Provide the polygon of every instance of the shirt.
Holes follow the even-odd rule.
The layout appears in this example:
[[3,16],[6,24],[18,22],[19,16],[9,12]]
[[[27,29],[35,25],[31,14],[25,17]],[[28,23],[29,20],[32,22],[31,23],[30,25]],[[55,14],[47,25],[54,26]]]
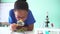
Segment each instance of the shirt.
[[[35,20],[33,16],[31,11],[29,9],[28,11],[28,15],[26,20],[24,21],[25,25],[28,25],[36,23],[35,22]],[[10,24],[17,23],[17,19],[15,18],[14,9],[12,9],[11,11],[10,9],[9,16],[9,22]]]

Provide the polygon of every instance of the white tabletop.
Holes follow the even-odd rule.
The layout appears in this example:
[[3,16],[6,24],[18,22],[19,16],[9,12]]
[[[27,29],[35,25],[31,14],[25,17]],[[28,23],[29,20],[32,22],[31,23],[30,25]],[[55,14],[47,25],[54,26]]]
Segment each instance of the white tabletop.
[[37,34],[39,32],[37,31],[45,33],[45,31],[51,31],[52,32],[53,31],[57,33],[58,32],[60,32],[60,29],[56,28],[58,29],[54,28],[38,28],[33,30],[35,31],[31,31],[19,32],[20,33],[16,32],[12,32],[9,27],[0,27],[0,34]]
[[12,32],[9,27],[0,27],[0,34],[34,34],[33,31],[31,31],[21,32],[17,33],[19,32]]

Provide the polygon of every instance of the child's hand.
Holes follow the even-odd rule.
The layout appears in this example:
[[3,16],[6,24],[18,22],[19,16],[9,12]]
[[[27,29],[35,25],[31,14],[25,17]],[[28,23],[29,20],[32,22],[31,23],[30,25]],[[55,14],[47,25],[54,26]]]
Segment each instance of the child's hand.
[[13,31],[17,29],[16,28],[18,25],[14,23],[10,25],[10,29]]

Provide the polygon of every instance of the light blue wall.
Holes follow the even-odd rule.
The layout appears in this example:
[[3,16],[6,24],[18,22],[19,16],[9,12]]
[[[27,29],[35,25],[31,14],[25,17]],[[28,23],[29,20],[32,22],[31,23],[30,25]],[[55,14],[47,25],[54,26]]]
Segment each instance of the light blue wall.
[[[29,4],[29,8],[32,12],[36,20],[35,27],[35,28],[39,28],[44,22],[45,24],[46,13],[48,10],[49,17],[49,21],[52,23],[54,23],[54,27],[56,28],[60,28],[60,0],[27,0],[28,4]],[[15,0],[2,0],[2,2],[15,2],[17,0],[13,1]],[[49,26],[50,27],[51,27],[50,23]],[[42,24],[41,25],[41,23],[42,23]]]
[[[55,23],[54,24],[55,29],[57,26],[57,28],[60,27],[60,0],[28,0],[29,6],[33,13],[36,20],[35,26],[37,29],[37,26],[39,26],[38,29],[39,28],[41,24],[38,24],[43,22],[44,23],[45,22],[46,14],[47,10],[49,13],[49,18],[51,23]],[[50,24],[49,26],[51,26]]]

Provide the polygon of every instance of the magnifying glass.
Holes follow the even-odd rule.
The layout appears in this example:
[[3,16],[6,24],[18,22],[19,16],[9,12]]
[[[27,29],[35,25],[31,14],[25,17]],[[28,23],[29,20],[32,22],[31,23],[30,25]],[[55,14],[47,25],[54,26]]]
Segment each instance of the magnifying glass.
[[24,21],[23,23],[22,19],[21,19],[17,21],[17,25],[20,26],[24,26]]

